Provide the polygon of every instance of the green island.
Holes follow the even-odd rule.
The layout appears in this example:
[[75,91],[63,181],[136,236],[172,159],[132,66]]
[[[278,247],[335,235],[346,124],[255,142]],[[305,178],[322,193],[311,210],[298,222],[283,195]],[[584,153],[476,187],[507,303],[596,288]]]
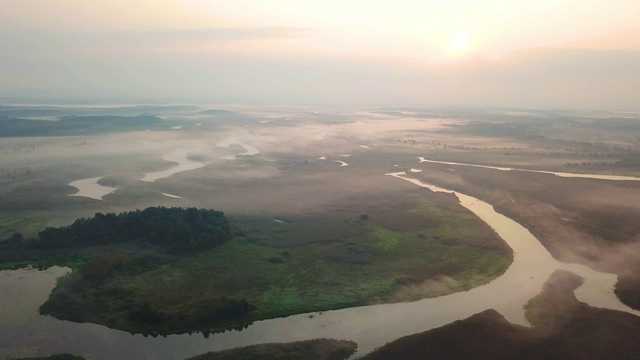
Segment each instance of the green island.
[[489,227],[457,203],[453,195],[429,198],[417,194],[405,195],[391,214],[377,210],[348,219],[323,215],[316,217],[288,217],[284,220],[254,216],[228,218],[220,211],[193,208],[155,207],[120,213],[97,213],[93,218],[81,218],[66,226],[44,228],[36,237],[27,239],[17,232],[1,243],[2,266],[40,265],[44,267],[54,264],[70,266],[74,271],[59,280],[49,298],[40,308],[40,312],[60,319],[101,324],[133,333],[157,335],[201,331],[206,335],[230,328],[240,329],[256,320],[377,303],[405,301],[462,291],[487,282],[503,273],[512,261],[512,251]]

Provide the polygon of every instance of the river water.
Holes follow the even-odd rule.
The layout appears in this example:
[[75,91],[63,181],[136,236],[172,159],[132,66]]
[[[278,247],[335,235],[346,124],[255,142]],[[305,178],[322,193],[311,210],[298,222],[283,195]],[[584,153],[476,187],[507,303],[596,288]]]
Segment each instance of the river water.
[[[163,155],[161,159],[178,164],[165,170],[145,174],[141,181],[151,182],[168,177],[180,172],[194,170],[206,166],[206,164],[202,162],[190,160],[187,155],[191,152],[196,151],[195,149],[182,149]],[[103,177],[96,177],[85,179],[77,180],[67,184],[78,189],[79,191],[69,196],[77,196],[86,197],[102,201],[104,196],[117,190],[117,188],[103,186],[97,183]],[[252,146],[242,142],[236,137],[232,137],[215,144],[219,147],[228,148],[232,145],[239,145],[246,150],[236,155],[224,157],[224,159],[234,159],[238,156],[251,156],[260,153],[258,149]],[[166,197],[181,198],[174,195],[163,193]]]
[[71,196],[76,196],[92,198],[97,200],[101,200],[106,195],[114,192],[117,188],[103,186],[97,183],[102,177],[94,177],[96,178],[91,178],[74,181],[68,184],[78,189],[77,193],[70,195]]
[[[640,312],[627,308],[612,292],[617,279],[616,275],[597,272],[585,266],[557,262],[528,230],[516,222],[496,212],[490,204],[460,193],[455,193],[462,205],[471,211],[495,230],[514,251],[514,261],[504,274],[487,284],[465,291],[445,296],[404,303],[374,305],[310,314],[304,314],[257,322],[241,332],[235,331],[212,335],[208,338],[198,335],[174,335],[163,338],[143,337],[93,324],[79,324],[38,315],[37,310],[55,284],[55,279],[69,270],[57,266],[44,271],[28,270],[0,271],[0,356],[19,352],[23,355],[46,354],[65,352],[91,356],[97,359],[180,359],[209,351],[269,342],[288,342],[322,337],[353,340],[359,344],[359,353],[363,354],[398,338],[442,326],[491,308],[496,310],[512,323],[527,325],[523,307],[530,299],[538,294],[551,273],[559,269],[571,271],[585,278],[584,284],[574,291],[578,299],[592,306],[623,311],[640,316]],[[438,192],[453,192],[409,177],[403,172],[386,174],[402,181]]]
[[162,156],[164,160],[177,163],[177,165],[165,170],[156,172],[148,173],[140,180],[144,181],[151,182],[171,176],[177,173],[197,169],[205,166],[205,163],[197,161],[193,161],[188,158],[188,153],[194,150],[178,150]]
[[568,178],[584,178],[619,181],[640,181],[640,178],[631,176],[612,175],[602,174],[571,173],[563,172],[556,172],[540,170],[524,169],[520,168],[500,167],[480,165],[463,163],[439,161],[426,159],[423,157],[418,157],[421,163],[428,163],[452,165],[473,167],[491,169],[503,171],[519,171],[540,173],[553,175]]
[[[177,173],[197,169],[205,166],[206,164],[202,162],[190,160],[187,155],[194,150],[181,150],[177,150],[162,156],[164,160],[177,164],[165,170],[145,174],[141,181],[151,182],[171,176]],[[78,189],[79,191],[69,196],[77,196],[86,197],[102,201],[104,196],[117,190],[117,188],[103,186],[97,183],[103,177],[95,177],[86,179],[76,180],[68,184]],[[173,198],[181,198],[173,194],[162,193],[162,195]]]

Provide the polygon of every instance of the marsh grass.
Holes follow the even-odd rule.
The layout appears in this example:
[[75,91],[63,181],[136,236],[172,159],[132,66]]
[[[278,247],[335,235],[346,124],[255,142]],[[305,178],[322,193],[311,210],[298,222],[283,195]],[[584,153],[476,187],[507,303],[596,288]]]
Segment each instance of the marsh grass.
[[[502,242],[492,230],[454,203],[443,209],[428,199],[408,194],[398,202],[402,206],[384,214],[374,206],[365,221],[354,208],[317,216],[285,216],[287,223],[274,222],[273,217],[235,217],[233,221],[238,234],[234,239],[214,249],[187,255],[162,254],[152,249],[115,247],[83,254],[87,257],[108,257],[117,265],[98,281],[87,281],[81,269],[62,279],[42,309],[58,317],[78,321],[90,321],[129,331],[169,333],[225,327],[262,319],[376,303],[406,301],[468,289],[491,280],[507,269],[512,255],[502,248]],[[239,318],[199,322],[214,304],[245,300],[252,310]],[[145,322],[131,319],[131,310],[147,307],[151,314],[160,314],[166,321]],[[403,230],[391,229],[385,225],[406,217],[412,217]]]

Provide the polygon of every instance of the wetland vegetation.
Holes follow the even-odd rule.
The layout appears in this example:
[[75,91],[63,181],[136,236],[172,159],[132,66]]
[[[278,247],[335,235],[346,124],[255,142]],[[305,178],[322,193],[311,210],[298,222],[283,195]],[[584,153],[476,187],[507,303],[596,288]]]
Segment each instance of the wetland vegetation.
[[231,327],[262,319],[380,302],[413,300],[468,289],[491,280],[506,270],[511,260],[511,253],[493,231],[462,208],[448,195],[432,201],[421,196],[404,196],[390,209],[378,210],[375,202],[370,200],[371,213],[344,219],[337,213],[303,217],[290,216],[285,224],[261,217],[238,217],[234,219],[235,236],[231,239],[231,226],[220,212],[199,209],[154,208],[117,214],[97,214],[91,219],[79,219],[63,228],[45,228],[36,239],[17,242],[5,240],[6,254],[45,257],[71,254],[83,260],[75,272],[61,279],[48,300],[40,309],[42,313],[73,321],[98,323],[133,332],[166,334]]
[[[557,260],[578,263],[621,276],[616,292],[625,303],[638,309],[638,218],[640,208],[628,199],[640,194],[640,182],[563,178],[547,174],[418,162],[419,156],[438,161],[550,171],[578,171],[638,176],[632,161],[640,146],[622,120],[603,130],[596,119],[563,114],[558,122],[539,117],[449,111],[452,120],[443,121],[440,113],[400,110],[348,114],[287,109],[272,113],[158,107],[158,112],[178,112],[171,116],[159,116],[162,126],[147,131],[122,126],[111,132],[61,133],[50,136],[5,137],[0,147],[0,267],[67,265],[74,271],[60,279],[40,311],[61,319],[100,324],[134,333],[157,335],[199,332],[210,338],[226,328],[242,329],[259,320],[345,308],[442,296],[482,286],[504,273],[513,259],[512,251],[492,228],[462,206],[454,194],[435,193],[383,175],[404,170],[410,177],[465,193],[494,205],[497,210],[527,227]],[[73,180],[99,177],[100,185],[118,188],[101,199],[74,196]],[[181,162],[165,155],[178,150],[203,165],[153,181],[141,181],[147,174],[174,170]],[[468,320],[519,334],[495,314],[483,313]],[[540,335],[522,332],[523,343],[543,344]],[[136,109],[113,110],[114,116],[137,117]],[[90,117],[96,113],[73,110],[67,114]],[[581,306],[575,311],[588,314],[591,308]],[[165,125],[185,124],[180,130]],[[253,151],[235,144],[248,144]]]

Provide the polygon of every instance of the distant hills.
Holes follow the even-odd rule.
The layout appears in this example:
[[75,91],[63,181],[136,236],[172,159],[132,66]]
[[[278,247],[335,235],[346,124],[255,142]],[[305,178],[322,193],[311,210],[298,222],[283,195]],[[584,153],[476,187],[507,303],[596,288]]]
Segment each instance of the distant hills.
[[158,128],[163,125],[163,120],[153,115],[143,115],[130,117],[109,115],[110,116],[71,116],[63,117],[58,120],[36,120],[17,118],[13,118],[0,116],[0,137],[33,136],[54,136],[88,134],[149,129]]
[[217,116],[215,115],[222,116],[220,115],[231,116],[239,116],[242,114],[233,111],[216,109],[211,109],[209,110],[204,110],[199,112],[199,114],[206,115],[212,115]]
[[55,118],[63,116],[100,116],[107,115],[136,116],[142,114],[153,114],[160,115],[169,113],[186,112],[194,112],[199,110],[199,107],[187,105],[140,105],[128,106],[106,107],[70,107],[60,106],[6,105],[0,107],[0,117],[33,118],[43,119],[46,118]]

